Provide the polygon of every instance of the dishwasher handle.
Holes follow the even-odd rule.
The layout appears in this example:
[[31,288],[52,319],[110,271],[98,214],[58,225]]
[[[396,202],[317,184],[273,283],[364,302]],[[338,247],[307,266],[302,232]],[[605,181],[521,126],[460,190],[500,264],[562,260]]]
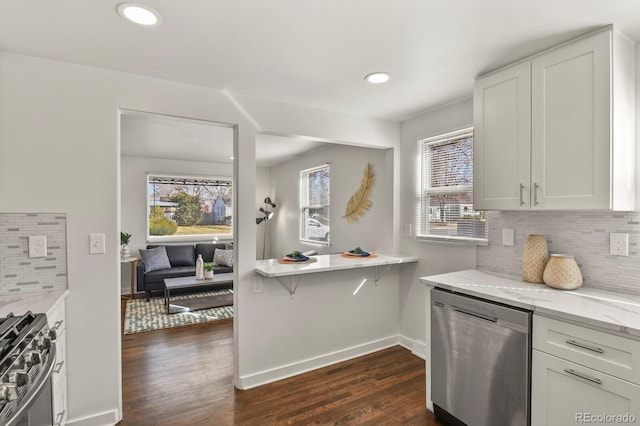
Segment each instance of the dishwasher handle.
[[456,306],[446,305],[437,301],[433,303],[434,307],[438,307],[439,308],[457,312],[461,314],[469,316],[494,323],[498,322],[497,318],[474,312]]

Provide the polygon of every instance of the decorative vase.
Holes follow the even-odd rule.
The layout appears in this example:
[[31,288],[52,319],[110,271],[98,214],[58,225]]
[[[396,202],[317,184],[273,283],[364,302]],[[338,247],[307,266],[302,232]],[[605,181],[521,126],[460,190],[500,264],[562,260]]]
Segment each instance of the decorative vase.
[[524,247],[523,258],[523,280],[532,283],[543,283],[543,275],[548,258],[548,249],[546,241],[543,234],[529,234]]
[[198,254],[198,257],[196,261],[196,279],[199,280],[203,280],[204,278],[204,262],[201,254]]
[[128,246],[128,244],[122,244],[121,247],[121,255],[122,259],[126,259],[130,257],[130,250]]
[[583,280],[580,270],[573,256],[558,254],[553,254],[550,259],[544,271],[543,278],[546,285],[553,288],[564,290],[573,290],[581,287]]
[[205,270],[204,273],[204,278],[207,279],[213,279],[214,273],[214,271],[212,270]]

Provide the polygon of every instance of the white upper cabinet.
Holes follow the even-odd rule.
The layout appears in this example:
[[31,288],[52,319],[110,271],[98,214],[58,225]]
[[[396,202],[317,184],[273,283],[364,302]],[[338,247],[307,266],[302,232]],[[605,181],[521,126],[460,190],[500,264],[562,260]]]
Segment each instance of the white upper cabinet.
[[517,209],[529,206],[530,157],[531,143],[531,102],[530,98],[531,82],[530,62],[524,62],[478,80],[474,87],[474,208],[494,210],[507,209]]
[[560,46],[478,79],[474,88],[474,208],[492,210],[544,209],[551,210],[634,210],[634,130],[633,113],[634,91],[634,45],[611,28]]

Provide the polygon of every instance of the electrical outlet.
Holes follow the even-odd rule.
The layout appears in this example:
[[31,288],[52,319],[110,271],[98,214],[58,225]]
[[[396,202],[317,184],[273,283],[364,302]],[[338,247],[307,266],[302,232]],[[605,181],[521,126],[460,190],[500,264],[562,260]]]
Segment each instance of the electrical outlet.
[[263,291],[263,282],[262,278],[258,277],[254,277],[252,281],[253,293],[262,293]]
[[38,258],[47,256],[47,245],[46,236],[28,236],[29,244],[29,258]]
[[629,252],[628,251],[628,233],[610,233],[610,255],[621,256],[628,256]]

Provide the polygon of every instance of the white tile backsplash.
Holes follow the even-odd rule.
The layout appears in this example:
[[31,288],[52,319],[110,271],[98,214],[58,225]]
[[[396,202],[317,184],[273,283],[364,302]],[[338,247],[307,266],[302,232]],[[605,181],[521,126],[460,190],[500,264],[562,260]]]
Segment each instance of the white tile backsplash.
[[[0,296],[19,293],[30,293],[54,290],[65,290],[67,286],[66,235],[66,214],[56,214],[28,213],[24,214],[9,213],[0,215]],[[28,258],[28,236],[45,235],[47,239],[47,256],[40,258]]]
[[[640,213],[636,212],[489,212],[489,245],[477,249],[477,268],[500,273],[522,275],[522,255],[524,246],[528,233],[544,234],[547,240],[550,254],[561,253],[574,256],[581,270],[584,280],[584,286],[593,287],[636,294],[640,294]],[[609,233],[629,233],[629,257],[609,256]],[[515,246],[502,246],[502,232],[503,228],[515,228]]]

